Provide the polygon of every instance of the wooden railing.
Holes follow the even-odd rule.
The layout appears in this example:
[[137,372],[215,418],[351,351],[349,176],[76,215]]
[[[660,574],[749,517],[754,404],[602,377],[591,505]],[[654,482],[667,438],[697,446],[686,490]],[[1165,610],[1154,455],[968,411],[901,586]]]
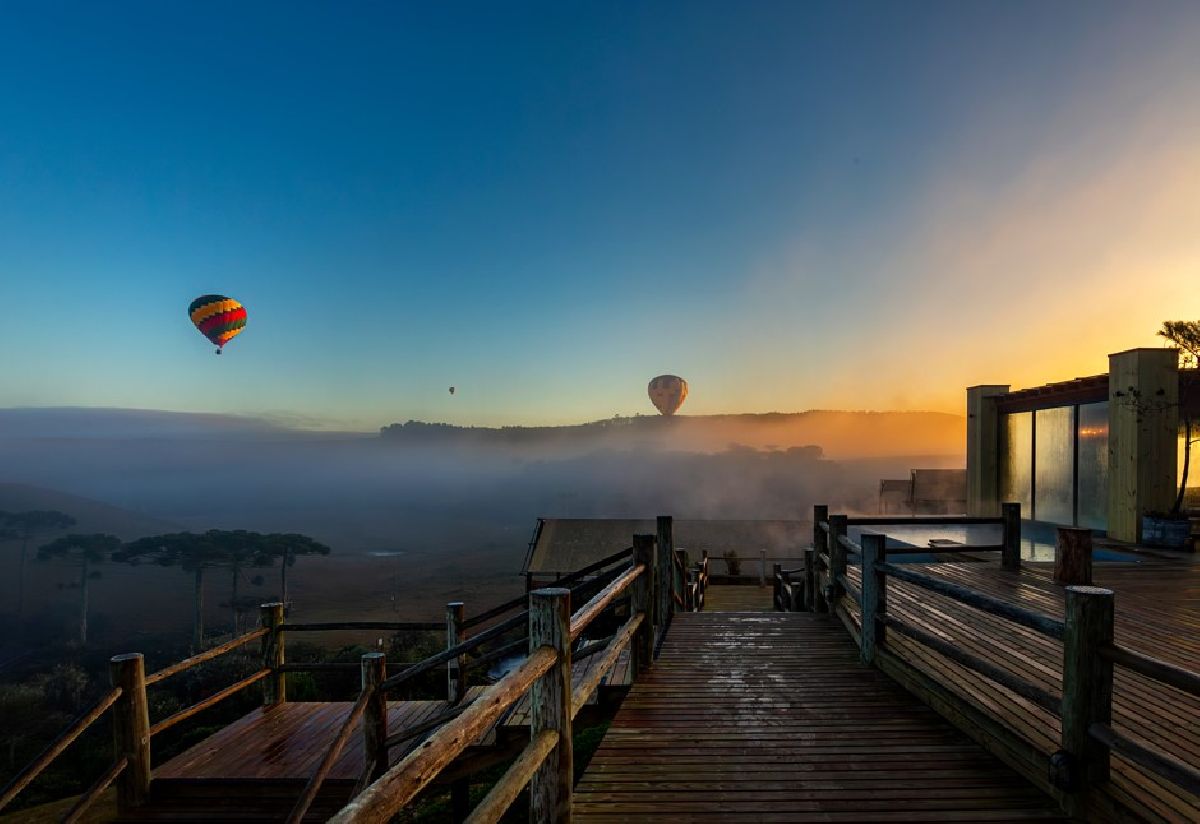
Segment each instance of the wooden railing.
[[708,585],[708,558],[706,553],[699,562],[689,563],[688,550],[676,549],[674,555],[674,562],[672,566],[672,597],[675,610],[689,612],[702,611],[704,603],[704,598]]
[[[143,805],[150,787],[151,738],[258,683],[263,685],[263,703],[268,706],[285,702],[287,673],[361,670],[363,688],[288,819],[299,822],[319,793],[320,787],[359,723],[363,724],[366,748],[365,764],[355,793],[387,771],[389,749],[466,715],[475,702],[465,703],[467,675],[530,649],[530,597],[524,594],[466,619],[461,602],[448,604],[445,622],[349,621],[320,622],[285,622],[282,603],[262,604],[261,627],[147,675],[142,654],[117,655],[111,659],[112,689],[81,715],[0,791],[0,810],[4,809],[95,721],[112,709],[114,730],[114,758],[109,767],[80,798],[64,820],[77,821],[109,786],[117,782],[119,808],[125,810]],[[358,662],[288,662],[284,646],[288,633],[331,631],[446,632],[446,649],[417,663],[391,662],[397,672],[388,678],[386,656],[370,652]],[[257,640],[261,641],[261,666],[251,674],[152,725],[149,720],[146,688]],[[558,579],[571,600],[585,601],[586,619],[576,623],[572,641],[592,619],[613,605],[613,600],[639,577],[631,561],[632,546]],[[414,727],[387,735],[385,696],[419,676],[446,666],[448,710]],[[603,654],[600,665],[592,670],[603,675],[644,625],[640,612],[602,646],[589,645],[582,656]],[[574,698],[582,705],[598,685],[600,676],[588,677],[586,695],[578,689]],[[644,551],[654,555],[655,536],[636,536]],[[641,668],[648,666],[651,654],[634,652]],[[539,736],[535,753],[546,747],[550,736]],[[527,661],[519,669],[528,675],[532,671]],[[465,631],[484,626],[468,638]]]
[[[886,535],[864,531],[858,544],[845,535],[846,524],[880,519],[848,519],[818,507],[815,516],[815,546],[803,570],[776,570],[776,604],[781,610],[799,602],[800,608],[835,613],[858,643],[863,662],[880,668],[968,728],[988,726],[987,736],[1015,741],[1007,750],[1006,760],[1035,784],[1056,794],[1070,815],[1086,816],[1090,792],[1109,780],[1109,760],[1112,751],[1192,794],[1200,794],[1200,771],[1150,744],[1112,728],[1113,666],[1120,666],[1190,694],[1200,696],[1200,675],[1114,643],[1114,592],[1093,586],[1065,586],[1064,621],[889,560]],[[1061,696],[888,610],[888,579],[894,579],[944,597],[975,610],[1008,621],[1063,644]],[[1061,749],[1049,755],[1036,750],[1003,725],[991,724],[962,697],[926,677],[890,647],[889,634],[900,634],[1014,693],[1061,720]],[[1019,505],[1005,503],[1005,570],[1019,572],[1019,559],[1010,558],[1019,545]],[[860,588],[845,574],[848,561],[860,567]],[[845,604],[848,600],[859,606],[857,626]],[[996,523],[990,519],[971,519],[970,523]]]
[[268,635],[268,628],[259,628],[148,675],[144,671],[144,660],[141,654],[116,655],[109,661],[112,689],[82,714],[0,792],[0,810],[4,809],[92,724],[111,708],[113,714],[114,746],[113,761],[101,776],[85,791],[65,817],[63,821],[77,821],[109,786],[117,781],[118,803],[122,808],[135,807],[143,802],[149,789],[151,748],[152,737],[269,676],[272,670],[265,667],[230,686],[154,724],[149,723],[147,687]]
[[[389,762],[389,751],[464,715],[472,702],[466,703],[468,673],[507,659],[528,648],[529,610],[524,609],[496,622],[497,618],[528,604],[528,595],[505,602],[467,620],[461,602],[446,604],[446,624],[387,624],[402,629],[445,629],[447,648],[418,662],[406,664],[396,674],[386,677],[387,661],[382,653],[365,654],[360,664],[363,676],[361,693],[288,817],[290,824],[302,821],[328,774],[361,719],[366,737],[364,765],[354,795],[384,774]],[[447,710],[414,726],[388,734],[386,702],[387,694],[444,665],[447,671]],[[614,581],[629,575],[629,550],[623,550],[560,579],[560,583],[576,583],[569,591],[572,597],[583,598],[601,588],[610,593]],[[378,622],[340,622],[336,624],[281,625],[275,629],[281,639],[284,631],[377,628]],[[495,622],[464,640],[465,631],[489,621]],[[293,668],[283,665],[285,671],[308,669],[304,664]]]
[[[527,694],[530,698],[530,742],[471,814],[470,822],[496,822],[528,784],[530,788],[530,819],[538,821],[569,821],[573,775],[571,726],[574,719],[626,646],[631,651],[631,673],[644,672],[651,665],[654,637],[652,616],[661,587],[655,555],[655,535],[635,535],[632,562],[572,614],[572,591],[561,587],[530,591],[527,609],[520,615],[528,621],[528,657],[449,720],[424,743],[363,790],[332,820],[341,824],[388,821],[406,806],[470,745],[495,724]],[[572,686],[573,645],[599,616],[610,610],[628,592],[630,607],[628,620],[603,645],[591,644],[586,653],[604,656],[577,685]],[[388,689],[393,678],[376,685],[376,690]]]

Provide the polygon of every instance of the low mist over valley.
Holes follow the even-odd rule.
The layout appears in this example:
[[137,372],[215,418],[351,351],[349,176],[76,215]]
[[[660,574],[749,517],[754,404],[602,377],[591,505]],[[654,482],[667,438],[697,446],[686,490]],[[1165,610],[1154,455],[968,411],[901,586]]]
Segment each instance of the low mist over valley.
[[[61,509],[80,521],[74,531],[110,532],[125,540],[177,530],[239,529],[307,534],[333,548],[329,557],[307,558],[296,566],[292,597],[305,615],[435,616],[445,601],[462,598],[483,604],[515,593],[521,584],[518,574],[537,517],[647,517],[666,512],[682,518],[802,519],[814,501],[873,512],[879,477],[905,477],[910,468],[960,466],[964,419],[943,413],[818,411],[790,414],[618,418],[578,426],[475,428],[412,422],[385,427],[381,433],[330,433],[291,429],[257,418],[144,411],[59,408],[0,410],[0,510]],[[178,624],[186,627],[189,580],[173,570],[111,566],[95,585],[96,631],[128,631],[147,601],[178,602]],[[72,594],[58,587],[64,578],[50,562],[28,564],[30,607],[68,610]],[[277,588],[270,572],[249,594],[273,598]],[[0,598],[11,598],[16,575],[3,575]],[[10,541],[2,562],[15,573],[15,544]],[[225,615],[216,596],[210,605],[218,622]]]

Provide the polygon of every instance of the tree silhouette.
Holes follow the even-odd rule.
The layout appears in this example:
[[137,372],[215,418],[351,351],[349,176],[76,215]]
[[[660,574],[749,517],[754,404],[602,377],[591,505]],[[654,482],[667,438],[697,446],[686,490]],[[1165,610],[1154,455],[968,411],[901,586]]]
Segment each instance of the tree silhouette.
[[[1179,369],[1195,369],[1200,367],[1200,321],[1165,321],[1157,334],[1179,349]],[[1193,438],[1193,425],[1191,403],[1195,382],[1189,378],[1180,382],[1179,406],[1184,430],[1184,440],[1183,463],[1177,495],[1170,514],[1176,517],[1182,512],[1185,499],[1189,474],[1192,445],[1197,442],[1197,438]]]
[[18,584],[17,618],[20,623],[24,617],[25,591],[25,567],[29,542],[36,536],[49,532],[67,529],[76,524],[75,519],[61,511],[53,510],[32,510],[14,513],[8,513],[4,515],[3,525],[14,533],[21,541]]
[[231,591],[230,604],[232,615],[234,636],[239,632],[239,602],[238,597],[240,576],[243,570],[248,568],[272,566],[272,558],[266,536],[261,533],[243,530],[210,530],[206,535],[223,552],[225,559],[223,565],[231,571]]
[[278,557],[281,561],[281,585],[280,600],[287,608],[289,604],[288,597],[288,570],[296,561],[299,556],[316,554],[327,555],[331,552],[330,547],[304,535],[291,533],[272,533],[264,536],[264,545],[271,559]]
[[233,633],[238,633],[238,588],[241,571],[245,568],[271,566],[271,558],[264,536],[259,533],[240,530],[210,530],[204,533],[172,533],[138,539],[127,544],[113,556],[116,560],[136,565],[147,559],[162,566],[177,566],[194,575],[193,651],[203,647],[204,625],[203,616],[205,573],[207,569],[221,568],[230,569],[232,579],[230,604],[233,612]]
[[99,577],[99,573],[91,568],[109,561],[112,555],[121,545],[120,539],[111,535],[95,533],[96,534],[69,534],[42,546],[38,551],[38,559],[42,561],[56,559],[60,559],[79,569],[80,611],[79,640],[82,645],[87,643],[89,600],[89,582],[94,577]]

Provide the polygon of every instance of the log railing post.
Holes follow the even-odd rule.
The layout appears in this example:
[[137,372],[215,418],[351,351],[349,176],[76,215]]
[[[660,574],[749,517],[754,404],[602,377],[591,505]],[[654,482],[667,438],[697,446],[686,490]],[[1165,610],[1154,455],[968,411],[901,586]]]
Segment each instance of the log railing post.
[[[812,612],[825,611],[824,597],[819,591],[819,564],[816,557],[812,557],[811,568],[809,559],[806,555],[805,605],[807,610]],[[829,509],[827,505],[815,505],[813,509],[813,547],[815,556],[819,556],[827,551],[827,534],[820,524],[829,520]]]
[[816,612],[815,599],[815,581],[817,548],[809,547],[804,550],[804,579],[800,588],[799,609],[805,611]]
[[[1114,591],[1090,586],[1067,586],[1065,590],[1065,616],[1062,713],[1062,747],[1069,757],[1067,786],[1076,804],[1091,784],[1107,781],[1109,773],[1109,749],[1089,735],[1088,728],[1095,723],[1110,724],[1114,665],[1099,653],[1102,647],[1112,643],[1114,631]],[[1075,814],[1079,810],[1067,810]]]
[[1092,581],[1092,531],[1087,528],[1057,527],[1053,579],[1056,584],[1065,585],[1090,585]]
[[673,522],[672,516],[659,515],[656,522],[657,556],[659,568],[659,590],[657,594],[659,601],[658,624],[665,627],[669,617],[674,611],[673,589],[674,575],[674,555]]
[[260,620],[261,626],[270,630],[261,640],[262,666],[271,669],[271,675],[263,680],[263,705],[268,706],[284,703],[286,699],[286,675],[282,669],[285,662],[285,641],[282,627],[284,623],[284,603],[276,602],[260,605]]
[[686,613],[694,610],[688,551],[682,549],[675,550],[678,562],[676,566],[680,593],[683,604],[682,608]]
[[1021,564],[1021,506],[1019,502],[1005,502],[1001,504],[1003,527],[1002,569],[1019,572]]
[[772,570],[773,592],[773,600],[774,608],[778,611],[787,611],[786,604],[783,603],[782,592],[782,564],[774,562]]
[[653,615],[654,611],[653,581],[655,565],[653,536],[643,535],[635,535],[633,539],[633,564],[644,565],[645,571],[631,583],[631,614],[643,613],[645,617],[635,633],[631,649],[631,668],[635,676],[648,670],[651,665],[653,657],[654,635]]
[[759,584],[760,588],[765,587],[766,583],[766,549],[760,549],[759,568]]
[[[447,663],[447,702],[452,705],[459,703],[465,695],[465,685],[466,671],[464,658],[460,656],[450,659]],[[446,604],[446,645],[447,649],[453,648],[464,640],[462,626],[464,619],[464,602],[451,602]]]
[[566,589],[542,589],[530,592],[529,613],[529,648],[531,654],[543,646],[553,647],[558,656],[557,662],[532,685],[530,702],[531,736],[535,739],[543,730],[553,730],[559,733],[558,742],[534,774],[529,786],[530,820],[540,822],[569,822],[571,818],[571,798],[573,781],[571,648],[570,629],[571,616],[570,591]]
[[652,563],[647,569],[646,574],[650,587],[651,609],[647,616],[652,624],[656,629],[665,626],[665,616],[662,611],[663,601],[661,594],[663,583],[661,575],[661,548],[657,546],[655,535],[634,535],[633,539],[636,557],[638,545],[649,545]]
[[372,782],[384,774],[388,767],[387,728],[387,708],[386,693],[378,687],[386,678],[386,657],[383,652],[365,653],[361,659],[361,686],[363,691],[370,691],[370,696],[365,707],[363,719],[364,749],[364,763],[370,770],[367,782]]
[[846,551],[840,540],[847,535],[848,527],[846,515],[834,515],[830,517],[829,548],[829,588],[827,592],[827,606],[831,613],[844,592],[838,577],[846,574]]
[[870,664],[874,661],[876,649],[884,640],[884,630],[883,617],[886,612],[886,575],[876,569],[876,564],[886,562],[886,538],[883,534],[863,532],[860,540],[862,551],[861,590],[862,598],[860,636],[860,658],[865,663]]
[[112,686],[121,688],[122,693],[112,707],[114,738],[114,759],[127,758],[127,764],[117,781],[117,798],[119,811],[140,807],[145,801],[149,792],[151,767],[150,738],[143,655],[135,653],[115,656],[110,659],[110,674]]

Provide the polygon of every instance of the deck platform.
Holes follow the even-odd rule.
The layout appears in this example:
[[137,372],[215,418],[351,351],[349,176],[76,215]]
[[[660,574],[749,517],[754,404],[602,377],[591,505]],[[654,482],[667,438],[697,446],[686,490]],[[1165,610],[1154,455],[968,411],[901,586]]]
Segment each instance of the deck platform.
[[[843,627],[828,616],[755,612],[677,613],[653,669],[631,689],[575,791],[574,816],[581,821],[922,821],[992,821],[1060,818],[1055,804],[879,672],[859,664],[857,649]],[[759,592],[757,587],[711,587],[712,604],[720,603],[723,589]]]
[[[149,804],[122,816],[123,822],[282,821],[299,796],[350,712],[353,702],[291,702],[257,709],[158,767],[153,774]],[[348,801],[364,765],[363,735],[356,731],[333,766],[306,821],[323,821]],[[469,771],[472,760],[488,763],[518,750],[528,736],[529,713],[527,696],[497,725],[480,737],[462,758],[462,771]],[[388,730],[393,733],[425,723],[450,709],[446,701],[388,701]],[[629,684],[629,658],[626,650],[603,679],[606,686],[621,686]],[[432,729],[390,749],[389,760],[393,766],[431,734]],[[572,680],[578,684],[600,661],[598,654],[575,663]],[[467,699],[474,699],[485,687],[477,686],[468,690]]]
[[[1114,590],[1116,643],[1194,671],[1200,670],[1200,564],[1194,556],[1146,557],[1135,563],[1096,563],[1093,583]],[[888,612],[954,643],[958,647],[1024,677],[1056,696],[1061,695],[1062,643],[902,581],[888,580]],[[1046,755],[1059,750],[1061,727],[1057,716],[899,633],[889,632],[887,643],[899,656]],[[1200,767],[1200,699],[1118,667],[1114,675],[1113,728],[1149,742],[1192,767]],[[1097,820],[1134,816],[1147,822],[1200,821],[1200,799],[1114,754],[1110,781],[1097,789],[1098,806],[1090,815]],[[992,562],[905,565],[1057,618],[1063,618],[1064,598],[1062,587],[1053,583],[1048,565],[1025,563],[1018,574],[1004,571]],[[852,563],[847,577],[858,585],[861,573]],[[851,604],[849,619],[857,627],[857,608]]]
[[770,586],[760,587],[756,585],[711,585],[706,592],[704,608],[705,612],[774,612],[773,591]]

